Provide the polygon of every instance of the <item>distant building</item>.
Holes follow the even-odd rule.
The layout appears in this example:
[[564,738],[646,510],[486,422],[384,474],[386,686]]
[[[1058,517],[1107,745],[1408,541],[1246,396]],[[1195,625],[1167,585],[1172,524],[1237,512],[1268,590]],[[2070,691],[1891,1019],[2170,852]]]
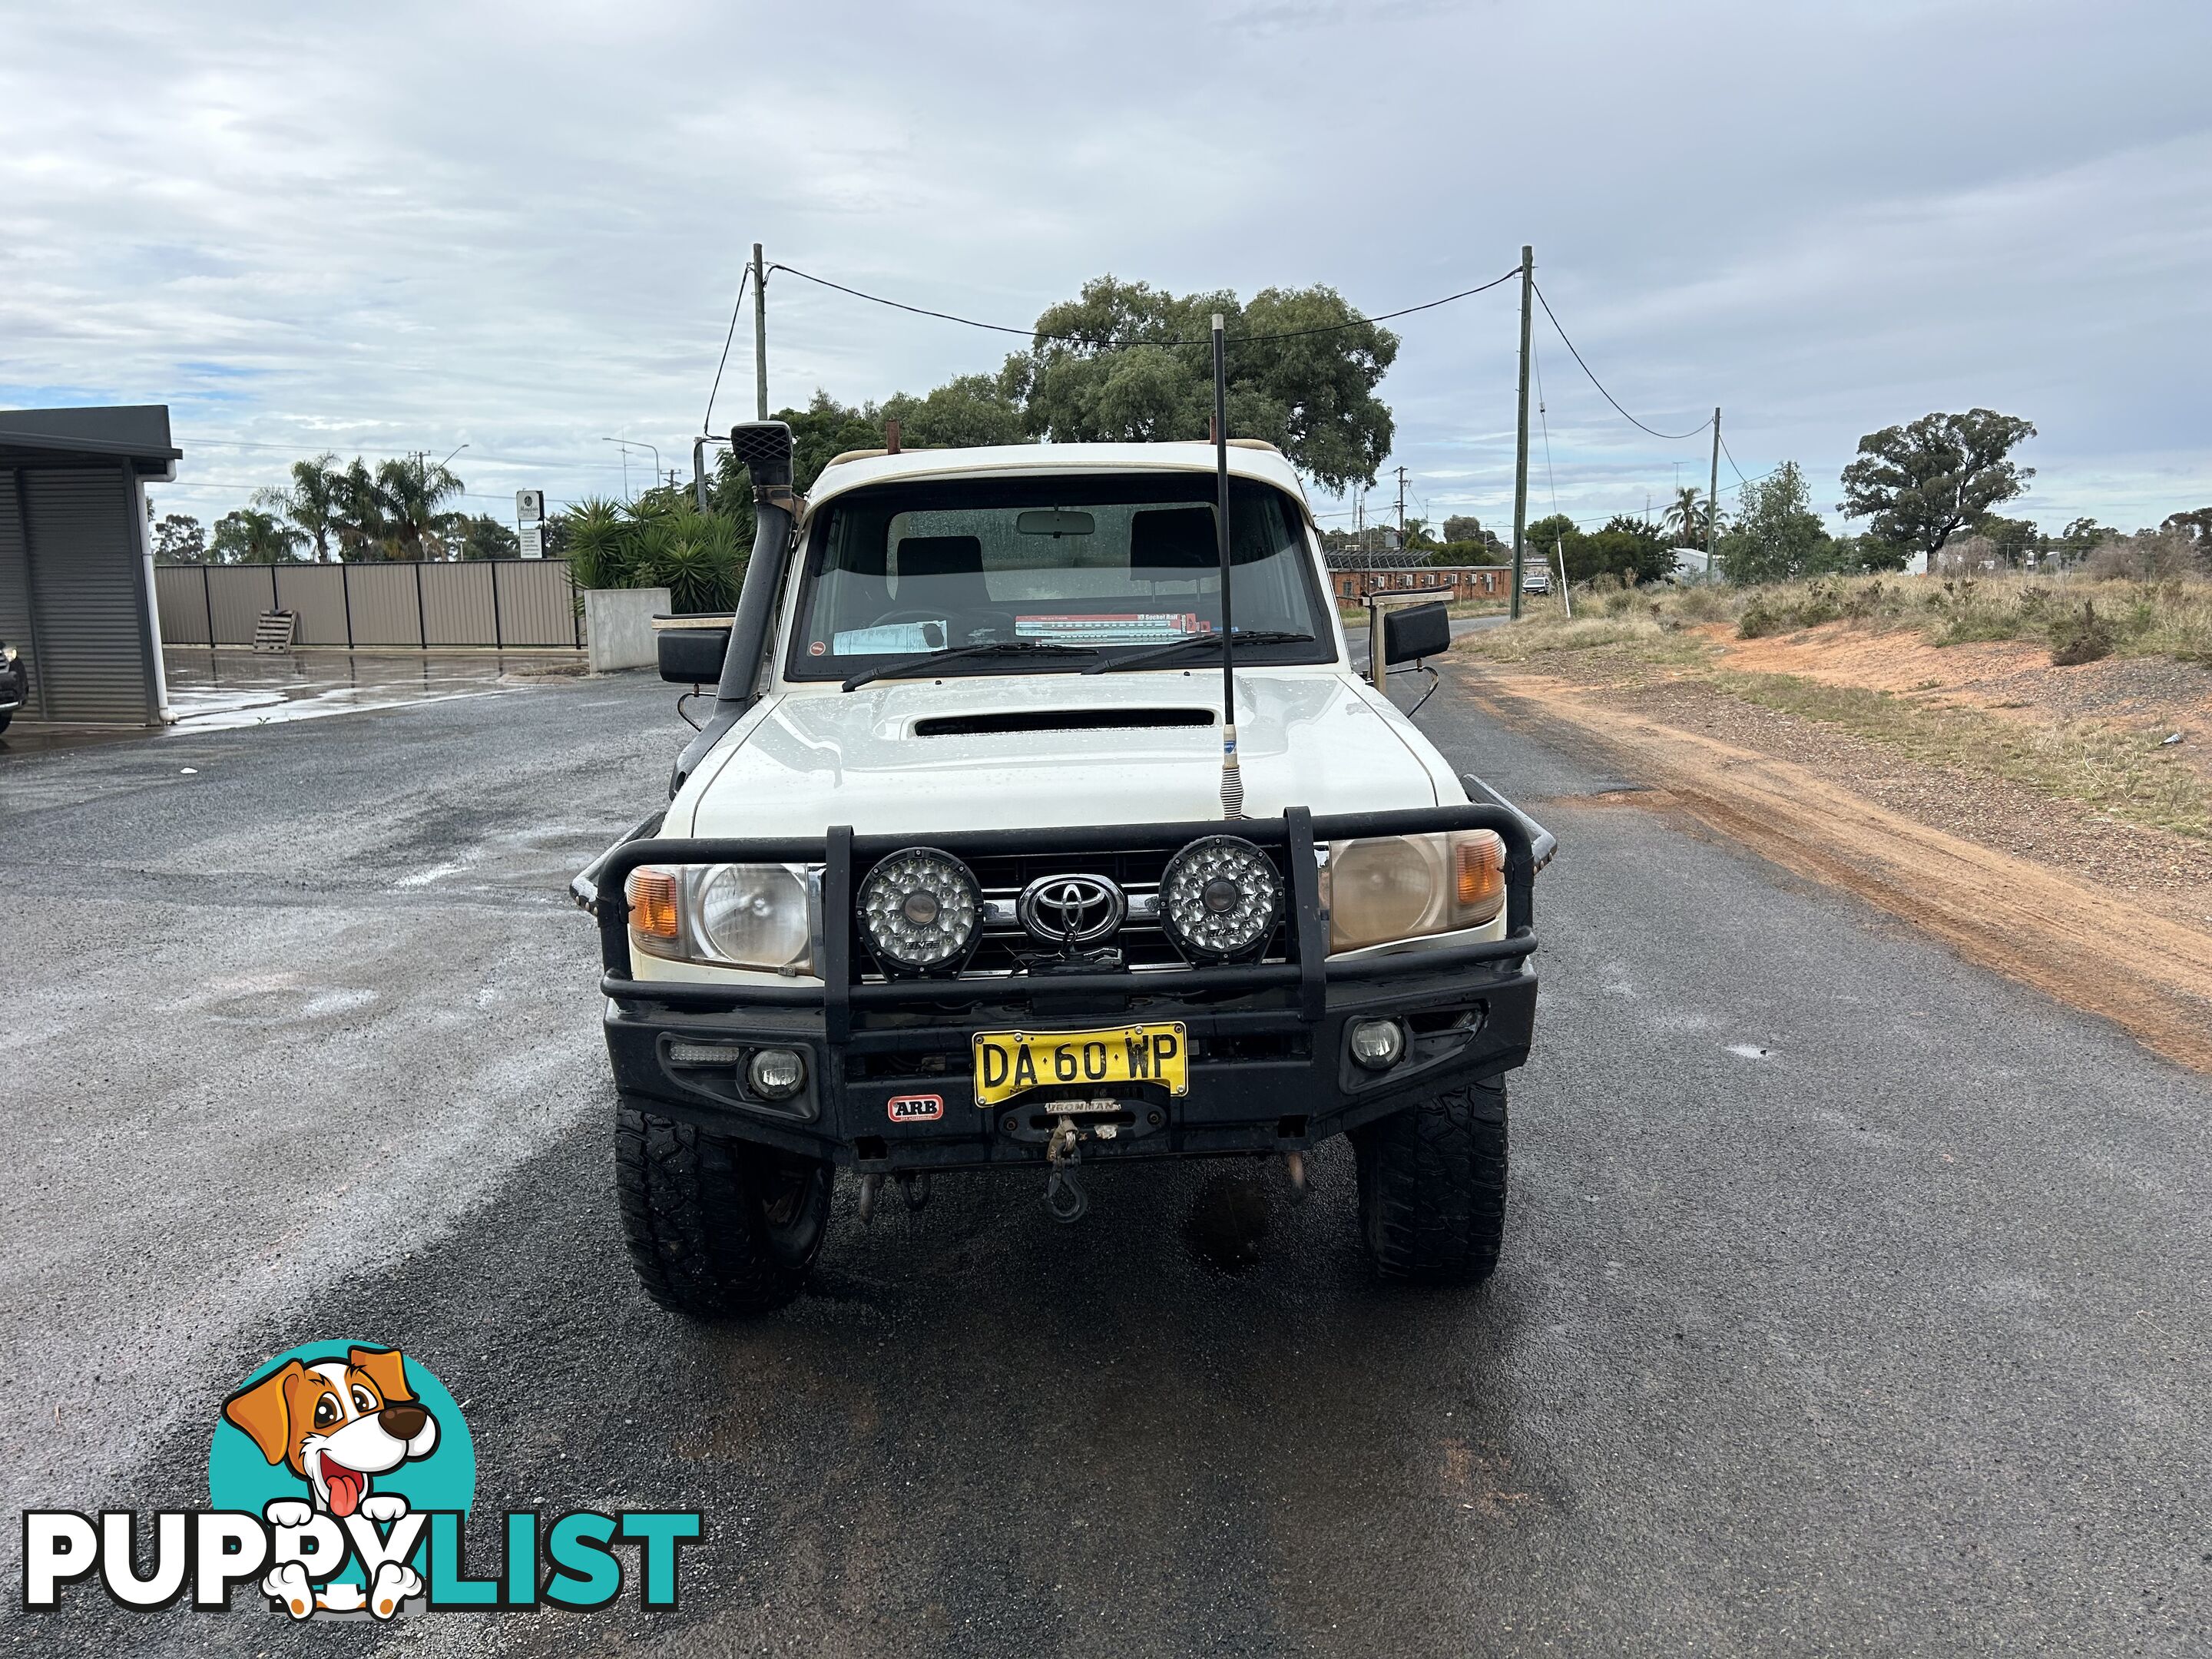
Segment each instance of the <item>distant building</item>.
[[1415,562],[1404,556],[1388,563],[1355,554],[1332,554],[1328,560],[1331,586],[1340,605],[1364,603],[1370,594],[1404,596],[1432,592],[1438,598],[1452,601],[1506,598],[1510,594],[1510,566],[1435,566]]
[[1668,550],[1674,560],[1672,578],[1680,583],[1703,582],[1712,579],[1712,559],[1705,549],[1678,546]]

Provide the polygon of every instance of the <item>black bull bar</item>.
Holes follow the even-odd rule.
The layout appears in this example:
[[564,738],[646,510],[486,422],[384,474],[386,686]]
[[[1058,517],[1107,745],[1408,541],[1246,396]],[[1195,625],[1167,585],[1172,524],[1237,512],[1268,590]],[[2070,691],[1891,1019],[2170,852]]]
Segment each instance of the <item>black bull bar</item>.
[[[617,844],[591,870],[590,908],[600,924],[604,994],[616,1000],[707,1012],[743,1007],[820,1010],[828,1042],[843,1043],[852,1034],[856,1016],[1019,1001],[1033,993],[1063,1008],[1086,997],[1216,995],[1294,989],[1300,1017],[1311,1023],[1322,1018],[1330,981],[1356,978],[1363,981],[1522,961],[1536,949],[1532,905],[1538,840],[1551,837],[1517,810],[1504,804],[1452,805],[1315,817],[1301,806],[1274,818],[858,836],[848,826],[830,827],[819,838],[638,838]],[[1289,880],[1289,923],[1283,961],[1029,975],[863,979],[853,901],[858,878],[889,854],[924,843],[966,860],[1006,854],[1051,856],[1173,847],[1228,831],[1280,855]],[[823,866],[820,983],[708,984],[632,978],[625,880],[639,866],[792,862]],[[1315,848],[1328,842],[1470,830],[1492,830],[1505,846],[1506,935],[1501,939],[1328,961],[1327,915],[1322,906]]]

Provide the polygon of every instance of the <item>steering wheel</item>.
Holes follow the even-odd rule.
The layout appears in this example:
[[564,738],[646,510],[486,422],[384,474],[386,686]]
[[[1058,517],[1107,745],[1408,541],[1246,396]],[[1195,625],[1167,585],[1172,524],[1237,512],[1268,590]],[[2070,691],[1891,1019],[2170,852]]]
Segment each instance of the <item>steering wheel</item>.
[[978,633],[1010,638],[1014,636],[1015,619],[1012,611],[994,608],[983,611],[945,611],[915,609],[896,610],[880,616],[872,626],[885,627],[902,623],[943,623],[947,647],[971,644]]

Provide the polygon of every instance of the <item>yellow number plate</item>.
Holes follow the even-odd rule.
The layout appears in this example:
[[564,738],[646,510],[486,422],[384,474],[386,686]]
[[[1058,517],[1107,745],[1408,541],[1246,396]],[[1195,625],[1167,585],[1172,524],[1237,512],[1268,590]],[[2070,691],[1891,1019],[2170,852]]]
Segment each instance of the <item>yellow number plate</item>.
[[1180,1022],[1067,1032],[985,1032],[974,1036],[975,1091],[978,1106],[989,1107],[1030,1089],[1048,1086],[1091,1088],[1139,1082],[1164,1085],[1173,1097],[1188,1093],[1188,1042],[1184,1025]]

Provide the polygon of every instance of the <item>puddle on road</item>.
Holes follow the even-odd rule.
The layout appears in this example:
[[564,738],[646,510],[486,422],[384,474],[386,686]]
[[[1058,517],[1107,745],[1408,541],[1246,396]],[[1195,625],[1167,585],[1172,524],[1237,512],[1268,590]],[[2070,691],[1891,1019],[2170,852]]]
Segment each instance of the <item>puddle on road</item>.
[[1232,1274],[1243,1273],[1261,1261],[1261,1246],[1272,1224],[1272,1197],[1265,1182],[1255,1177],[1218,1174],[1206,1178],[1195,1195],[1182,1230],[1184,1241],[1202,1261],[1218,1271]]
[[173,648],[164,651],[164,673],[179,732],[223,730],[503,694],[524,689],[514,678],[544,678],[548,669],[569,666],[565,657],[529,653],[489,653],[481,657],[389,656],[339,651],[258,654]]

